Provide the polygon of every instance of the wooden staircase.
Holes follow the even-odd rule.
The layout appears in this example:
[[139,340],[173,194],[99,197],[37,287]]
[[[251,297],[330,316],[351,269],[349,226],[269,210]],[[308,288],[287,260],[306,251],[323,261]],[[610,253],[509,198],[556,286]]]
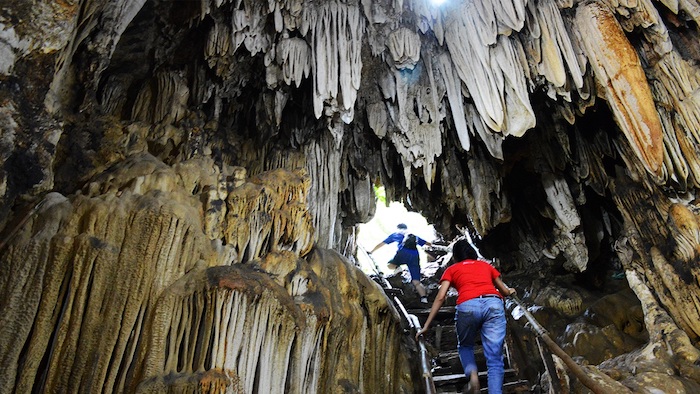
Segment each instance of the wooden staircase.
[[[437,393],[462,393],[468,381],[464,374],[458,354],[454,320],[455,306],[447,306],[441,308],[438,314],[433,321],[430,331],[424,335],[427,347],[432,356],[432,371],[434,385]],[[508,333],[504,347],[504,376],[503,393],[533,393],[530,389],[531,385],[528,380],[521,379],[511,356],[511,339]],[[479,379],[482,393],[487,393],[487,375],[485,358],[480,343],[475,345],[475,356],[479,373]],[[410,314],[415,315],[423,326],[430,311],[429,307],[409,307],[405,310]]]

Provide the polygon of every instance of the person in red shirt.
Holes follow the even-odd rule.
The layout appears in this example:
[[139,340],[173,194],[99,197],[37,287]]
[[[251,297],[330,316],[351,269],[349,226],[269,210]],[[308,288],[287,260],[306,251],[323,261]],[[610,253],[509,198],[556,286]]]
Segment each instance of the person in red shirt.
[[468,390],[478,394],[480,388],[477,368],[474,355],[474,344],[477,334],[481,333],[482,345],[487,364],[488,394],[500,394],[502,390],[504,372],[503,347],[506,331],[506,321],[503,297],[515,294],[516,290],[505,285],[501,278],[501,274],[489,263],[478,258],[478,253],[467,240],[460,240],[453,245],[453,258],[455,262],[446,269],[441,278],[441,284],[423,328],[416,333],[416,340],[429,329],[430,324],[444,303],[448,289],[453,286],[458,292],[455,320],[456,324],[459,356],[466,376],[470,378]]

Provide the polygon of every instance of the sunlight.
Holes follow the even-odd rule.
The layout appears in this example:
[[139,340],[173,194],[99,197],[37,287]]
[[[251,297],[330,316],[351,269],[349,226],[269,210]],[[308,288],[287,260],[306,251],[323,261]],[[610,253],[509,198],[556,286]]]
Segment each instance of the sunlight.
[[[428,241],[434,241],[437,237],[433,225],[428,223],[426,219],[420,214],[416,212],[409,212],[403,204],[395,201],[390,203],[388,207],[380,200],[377,203],[377,207],[375,215],[368,223],[360,224],[358,233],[357,242],[360,247],[368,251],[384,239],[391,233],[395,231],[397,223],[404,223],[408,226],[409,232],[414,234]],[[385,274],[391,273],[386,264],[394,255],[396,251],[396,244],[383,247],[374,253],[372,257],[380,270]],[[421,264],[425,263],[427,258],[420,247],[419,252],[421,260]],[[366,255],[358,251],[358,260],[363,260],[367,259]],[[365,264],[370,264],[373,262],[361,261],[366,268]],[[370,274],[365,268],[362,269]]]

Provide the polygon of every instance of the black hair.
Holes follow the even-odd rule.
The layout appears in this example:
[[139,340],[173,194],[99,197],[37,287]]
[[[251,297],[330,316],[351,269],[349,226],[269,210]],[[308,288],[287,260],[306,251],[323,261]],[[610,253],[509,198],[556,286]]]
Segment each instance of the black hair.
[[401,223],[397,225],[397,228],[400,229],[407,229],[407,225],[403,223]]
[[452,247],[453,257],[456,263],[462,261],[469,259],[474,260],[478,258],[478,254],[474,248],[468,240],[465,239],[457,241]]

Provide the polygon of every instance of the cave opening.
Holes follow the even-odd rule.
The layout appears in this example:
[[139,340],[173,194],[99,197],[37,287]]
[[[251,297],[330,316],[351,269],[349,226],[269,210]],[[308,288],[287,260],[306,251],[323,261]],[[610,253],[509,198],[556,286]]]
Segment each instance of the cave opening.
[[[387,201],[384,187],[376,187],[374,191],[376,196],[376,209],[375,214],[368,222],[358,224],[357,238],[358,252],[355,257],[359,266],[365,274],[372,275],[380,274],[385,275],[400,273],[406,282],[410,282],[410,276],[403,265],[395,271],[390,269],[386,266],[396,252],[396,245],[390,245],[380,248],[370,256],[367,252],[372,250],[377,244],[381,242],[390,234],[397,230],[397,225],[401,223],[406,224],[408,233],[414,234],[429,242],[435,242],[441,239],[434,226],[419,212],[411,210],[410,206],[400,201]],[[433,259],[422,248],[418,248],[421,267],[427,269],[427,263]]]

